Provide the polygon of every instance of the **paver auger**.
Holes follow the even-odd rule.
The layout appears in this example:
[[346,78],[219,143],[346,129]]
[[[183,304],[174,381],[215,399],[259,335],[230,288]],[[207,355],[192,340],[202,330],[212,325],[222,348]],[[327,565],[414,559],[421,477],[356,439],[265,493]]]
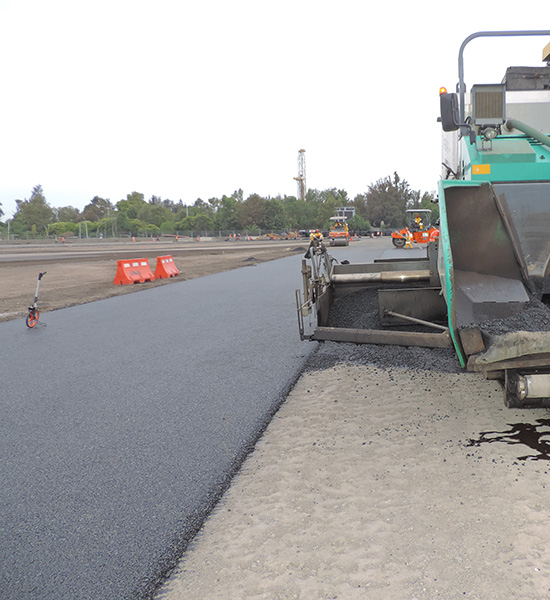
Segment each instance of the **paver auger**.
[[[548,405],[550,396],[550,238],[550,43],[543,52],[544,67],[509,67],[501,84],[475,85],[467,95],[464,82],[463,53],[465,46],[476,37],[542,35],[550,37],[550,31],[478,32],[465,39],[459,51],[459,81],[456,93],[441,92],[441,121],[443,129],[443,177],[439,184],[440,239],[429,243],[423,259],[384,260],[360,264],[338,264],[321,243],[312,245],[302,265],[304,295],[296,294],[301,339],[341,341],[359,343],[453,348],[462,367],[503,382],[505,404],[510,407]],[[311,333],[305,332],[304,316],[317,316]],[[339,313],[340,306],[347,306],[343,320]],[[366,312],[375,313],[376,325]]]

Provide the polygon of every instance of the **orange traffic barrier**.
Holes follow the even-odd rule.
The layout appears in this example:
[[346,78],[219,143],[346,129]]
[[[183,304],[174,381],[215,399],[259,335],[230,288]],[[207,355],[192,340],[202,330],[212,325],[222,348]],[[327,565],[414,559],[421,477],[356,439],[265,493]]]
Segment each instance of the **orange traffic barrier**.
[[174,277],[179,275],[180,273],[175,264],[172,255],[165,256],[161,256],[157,257],[156,268],[154,274],[155,278],[169,278]]
[[117,260],[117,271],[113,282],[115,285],[120,284],[126,284],[141,283],[147,281],[154,281],[155,277],[151,270],[147,259],[133,259],[129,260]]

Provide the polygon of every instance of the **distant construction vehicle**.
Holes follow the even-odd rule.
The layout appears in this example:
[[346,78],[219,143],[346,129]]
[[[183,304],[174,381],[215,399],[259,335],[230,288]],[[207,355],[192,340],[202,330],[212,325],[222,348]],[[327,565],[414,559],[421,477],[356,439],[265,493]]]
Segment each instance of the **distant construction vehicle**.
[[346,217],[340,216],[330,217],[331,225],[328,238],[330,246],[348,246],[350,241],[350,236]]
[[431,225],[430,217],[432,211],[428,209],[410,209],[406,211],[408,220],[407,227],[392,233],[392,242],[395,247],[400,248],[404,247],[409,236],[412,238],[412,241],[418,244],[425,244],[436,240],[439,236],[439,230]]

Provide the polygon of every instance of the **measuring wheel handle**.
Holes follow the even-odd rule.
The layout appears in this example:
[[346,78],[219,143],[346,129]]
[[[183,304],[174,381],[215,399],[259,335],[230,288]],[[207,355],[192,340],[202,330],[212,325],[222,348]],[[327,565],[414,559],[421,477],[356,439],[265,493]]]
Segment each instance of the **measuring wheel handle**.
[[39,322],[39,311],[37,307],[38,296],[39,294],[40,282],[42,278],[46,273],[46,271],[39,273],[38,278],[33,305],[28,308],[28,313],[26,319],[26,323],[27,327],[32,328]]

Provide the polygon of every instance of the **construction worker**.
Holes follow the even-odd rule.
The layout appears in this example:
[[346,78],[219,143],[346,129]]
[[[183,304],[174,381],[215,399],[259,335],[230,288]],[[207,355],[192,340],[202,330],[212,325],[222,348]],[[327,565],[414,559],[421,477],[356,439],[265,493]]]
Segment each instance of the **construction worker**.
[[423,230],[423,225],[424,227],[421,217],[418,215],[416,215],[415,218],[415,224],[418,229],[419,230]]
[[314,232],[312,231],[310,235],[310,243],[307,251],[304,257],[307,258],[311,258],[311,249],[315,254],[316,249],[320,247],[323,239],[322,233],[318,229]]
[[405,231],[405,236],[406,242],[404,247],[412,249],[413,248],[412,244],[413,238],[412,234],[408,228],[406,228]]
[[310,237],[310,241],[311,243],[314,239],[318,241],[322,241],[323,240],[323,236],[321,232],[320,233],[318,229],[316,229],[315,232],[311,232]]

